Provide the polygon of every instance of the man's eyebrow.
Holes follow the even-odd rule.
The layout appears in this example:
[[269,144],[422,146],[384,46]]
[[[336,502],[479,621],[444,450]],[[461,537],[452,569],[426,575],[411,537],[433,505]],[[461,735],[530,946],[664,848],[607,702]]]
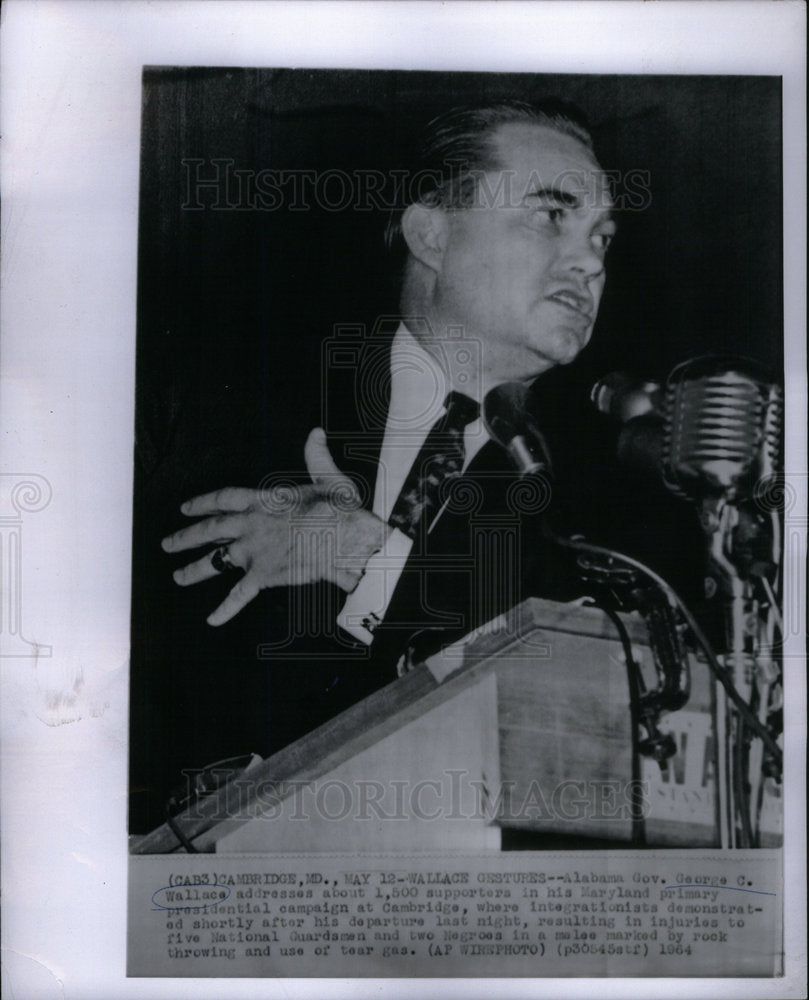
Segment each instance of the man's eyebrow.
[[[524,200],[535,200],[551,202],[569,208],[575,209],[581,207],[582,202],[579,197],[569,192],[556,188],[549,188],[541,187],[528,192]],[[615,222],[613,208],[609,203],[606,207],[601,222]]]
[[548,201],[552,201],[564,206],[574,208],[579,207],[580,203],[580,199],[576,196],[570,193],[557,188],[549,188],[541,187],[528,192],[525,196],[526,200],[532,199]]

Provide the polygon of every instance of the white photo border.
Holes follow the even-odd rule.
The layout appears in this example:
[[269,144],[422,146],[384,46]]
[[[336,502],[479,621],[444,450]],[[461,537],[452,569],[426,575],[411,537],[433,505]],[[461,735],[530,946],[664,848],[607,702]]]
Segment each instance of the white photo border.
[[[301,67],[656,74],[765,74],[783,77],[784,120],[786,393],[788,404],[787,470],[806,471],[805,253],[805,4],[754,0],[736,2],[330,3],[109,0],[10,0],[2,6],[2,53],[3,331],[2,472],[44,477],[52,492],[27,529],[22,600],[27,641],[39,644],[34,658],[2,658],[4,970],[8,995],[18,998],[174,998],[200,996],[199,980],[134,980],[125,978],[126,868],[126,757],[137,232],[142,68],[147,65]],[[599,996],[798,997],[805,982],[805,690],[796,670],[787,718],[786,977],[778,980],[598,980]],[[205,998],[350,996],[379,989],[371,980],[206,980]],[[436,981],[429,986],[435,996],[570,997],[590,995],[594,982],[575,980]],[[397,980],[384,986],[387,996],[422,996],[426,981]],[[806,510],[806,475],[797,502]]]

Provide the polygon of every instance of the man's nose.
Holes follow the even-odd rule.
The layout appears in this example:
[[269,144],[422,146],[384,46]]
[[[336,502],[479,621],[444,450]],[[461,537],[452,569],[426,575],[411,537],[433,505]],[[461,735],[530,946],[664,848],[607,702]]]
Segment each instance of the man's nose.
[[578,273],[581,278],[588,283],[602,276],[604,272],[604,260],[593,244],[592,238],[589,233],[585,236],[576,235],[571,237],[565,249],[562,262],[565,269]]

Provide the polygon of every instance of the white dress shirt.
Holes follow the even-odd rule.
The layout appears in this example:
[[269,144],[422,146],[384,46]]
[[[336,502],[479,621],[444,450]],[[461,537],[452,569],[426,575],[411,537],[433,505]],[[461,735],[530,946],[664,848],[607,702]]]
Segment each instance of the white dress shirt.
[[[411,468],[431,428],[445,412],[444,401],[450,389],[447,375],[436,359],[418,343],[402,322],[393,338],[391,353],[391,389],[389,410],[378,464],[373,512],[383,520],[387,521]],[[398,529],[394,529],[382,550],[369,558],[363,578],[347,599],[337,622],[353,636],[368,644],[372,641],[374,628],[382,621],[412,546],[412,540]],[[488,439],[482,419],[478,418],[466,427],[464,435],[465,458],[464,469]],[[440,510],[427,530],[431,529],[441,515]]]

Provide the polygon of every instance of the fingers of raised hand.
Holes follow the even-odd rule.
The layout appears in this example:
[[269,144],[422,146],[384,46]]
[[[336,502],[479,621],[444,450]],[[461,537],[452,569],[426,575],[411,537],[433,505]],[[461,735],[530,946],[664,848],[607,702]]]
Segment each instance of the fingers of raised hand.
[[222,513],[236,513],[247,510],[251,505],[257,501],[258,495],[256,490],[248,488],[232,487],[226,487],[213,492],[193,497],[181,505],[181,512],[190,517],[212,515]]
[[229,621],[236,615],[251,601],[259,594],[261,588],[255,579],[252,572],[238,581],[225,599],[207,619],[208,624],[215,627],[224,624]]
[[325,432],[320,428],[315,428],[310,434],[305,446],[304,453],[306,466],[313,483],[323,495],[327,496],[336,508],[342,510],[354,509],[360,505],[360,498],[356,487],[351,478],[341,471],[333,461],[326,442]]
[[313,482],[318,484],[323,478],[330,479],[342,475],[332,458],[327,444],[324,430],[318,427],[313,429],[307,439],[304,449],[304,457],[307,470]]
[[183,551],[209,544],[228,541],[239,537],[243,534],[247,521],[247,515],[239,514],[219,514],[208,517],[163,539],[162,544],[163,550],[170,553]]
[[[173,580],[180,586],[189,586],[206,580],[221,574],[222,570],[214,565],[213,558],[217,550],[208,553],[199,559],[173,572]],[[244,555],[238,545],[230,544],[227,548],[227,560],[235,568],[242,568],[244,564]]]
[[[391,528],[369,511],[347,509],[316,485],[296,488],[297,502],[294,509],[283,514],[269,512],[263,504],[251,505],[242,512],[230,514],[215,513],[165,539],[162,545],[167,552],[179,552],[205,545],[226,543],[228,547],[228,562],[245,571],[225,600],[208,619],[209,624],[216,626],[227,622],[242,610],[264,588],[282,585],[298,586],[325,579],[350,592],[362,578],[368,557],[382,547]],[[174,573],[174,580],[181,586],[189,586],[217,576],[221,569],[212,562],[213,553],[207,553]],[[226,503],[256,496],[252,491],[220,490],[218,503]]]

